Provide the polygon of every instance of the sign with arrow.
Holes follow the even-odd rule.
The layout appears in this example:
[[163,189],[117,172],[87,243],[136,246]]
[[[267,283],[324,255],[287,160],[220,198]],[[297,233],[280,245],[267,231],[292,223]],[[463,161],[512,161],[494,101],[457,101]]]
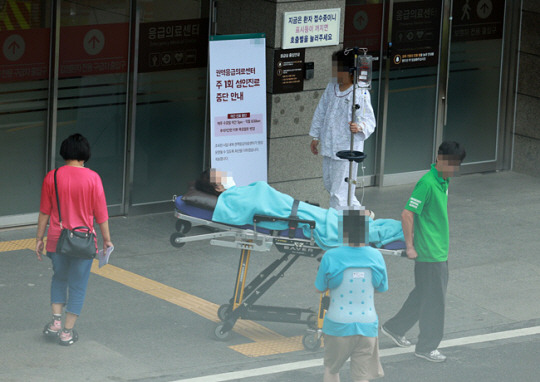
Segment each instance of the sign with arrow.
[[0,45],[2,48],[0,55],[0,83],[46,79],[49,71],[49,38],[50,30],[46,28],[31,29],[12,31],[0,31]]
[[[60,33],[59,78],[126,72],[128,60],[128,23],[117,23],[82,26],[67,26],[61,28]],[[26,30],[8,31],[0,31],[0,43],[2,50],[0,57],[0,82],[12,82],[48,79],[49,73],[50,28],[35,28]]]
[[16,61],[21,58],[25,51],[25,41],[19,34],[13,34],[6,38],[3,45],[3,53],[5,57],[10,61]]
[[454,2],[453,9],[452,42],[476,41],[498,39],[502,39],[504,18],[505,4],[505,0],[458,0]]
[[84,49],[88,54],[93,56],[99,54],[105,46],[105,37],[102,32],[98,29],[93,29],[86,33],[83,41]]
[[70,77],[116,73],[122,73],[127,71],[128,59],[129,23],[116,23],[114,24],[104,24],[80,26],[69,26],[61,28],[60,45],[60,64],[59,75],[61,78]]

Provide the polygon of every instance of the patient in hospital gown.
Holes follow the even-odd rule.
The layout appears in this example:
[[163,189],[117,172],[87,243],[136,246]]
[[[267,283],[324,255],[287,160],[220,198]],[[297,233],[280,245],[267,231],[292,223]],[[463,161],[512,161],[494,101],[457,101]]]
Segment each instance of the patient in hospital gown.
[[[204,172],[197,181],[195,187],[200,191],[218,196],[216,207],[211,220],[216,222],[240,226],[253,223],[253,216],[257,214],[267,215],[285,218],[291,215],[294,198],[273,188],[265,182],[259,181],[246,186],[236,187],[231,177],[228,177],[226,173],[215,169],[211,169]],[[338,211],[332,208],[325,209],[300,201],[297,213],[298,219],[315,221],[314,239],[319,246],[325,250],[342,245],[338,232]],[[369,236],[370,243],[378,247],[397,240],[404,240],[400,221],[392,219],[371,220]],[[265,222],[257,225],[265,228],[275,230],[283,230],[288,228],[287,222]],[[305,236],[310,238],[310,229],[308,224],[300,224]]]

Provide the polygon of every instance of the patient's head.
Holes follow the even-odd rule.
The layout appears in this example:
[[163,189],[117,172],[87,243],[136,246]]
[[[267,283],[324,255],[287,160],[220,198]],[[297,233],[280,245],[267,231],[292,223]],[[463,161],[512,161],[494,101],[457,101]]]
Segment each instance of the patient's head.
[[195,186],[196,189],[202,192],[218,196],[227,189],[235,185],[232,176],[228,175],[227,172],[218,170],[214,168],[212,168],[204,171],[196,181]]
[[342,235],[344,244],[350,246],[365,246],[369,241],[369,216],[370,212],[362,208],[360,209],[343,210],[340,214],[339,221],[339,231]]

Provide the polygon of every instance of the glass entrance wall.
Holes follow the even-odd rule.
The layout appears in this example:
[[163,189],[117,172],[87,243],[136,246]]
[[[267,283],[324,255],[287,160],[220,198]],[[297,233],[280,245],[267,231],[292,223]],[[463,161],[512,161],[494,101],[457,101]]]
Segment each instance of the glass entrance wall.
[[[344,46],[366,47],[374,59],[373,66],[372,101],[377,117],[377,134],[365,144],[369,159],[365,162],[369,174],[377,174],[384,176],[421,171],[428,168],[433,158],[436,125],[439,70],[439,53],[441,21],[441,8],[444,3],[440,0],[403,0],[385,1],[347,0],[345,27]],[[386,62],[385,57],[390,61],[390,71],[386,74]],[[387,181],[383,184],[392,184],[401,180]],[[377,147],[381,148],[381,153],[375,157]],[[388,50],[387,41],[392,41],[392,47]],[[388,39],[388,31],[391,26],[392,34]]]
[[502,44],[505,0],[493,0],[485,2],[485,6],[472,7],[465,3],[455,2],[453,10],[452,45],[451,43],[447,122],[444,130],[444,138],[464,142],[467,152],[465,163],[493,162],[497,160],[498,115],[500,94]]
[[394,174],[428,170],[433,158],[436,127],[441,23],[441,12],[443,1],[435,0],[397,1],[393,3],[391,26],[392,33],[391,40],[393,45],[389,51],[390,69],[389,77],[386,145],[384,163],[384,174]]
[[[86,166],[101,174],[109,207],[113,213],[119,213],[123,204],[126,134],[126,105],[130,7],[129,0],[86,0],[77,2],[62,0],[60,4],[61,14],[57,125],[56,146],[59,150],[62,141],[71,134],[78,132],[88,138],[92,149],[92,157]],[[55,152],[55,166],[63,165],[63,159]]]
[[[375,116],[380,116],[379,91],[380,64],[382,57],[380,49],[381,45],[381,36],[383,21],[383,0],[366,1],[364,0],[347,0],[345,10],[345,19],[343,43],[344,48],[353,48],[355,47],[367,49],[367,54],[373,57],[372,68],[372,82],[370,92],[371,100]],[[377,131],[369,139],[364,142],[364,151],[367,157],[362,164],[365,168],[365,175],[374,175],[376,166]],[[377,118],[377,129],[380,127],[380,120]]]
[[501,40],[486,41],[466,43],[456,43],[452,44],[450,79],[449,85],[447,125],[444,130],[444,138],[466,143],[467,155],[465,163],[488,161],[493,161],[497,159],[496,154],[498,130],[498,115],[500,79]]
[[[101,174],[111,215],[126,213],[125,207],[151,205],[170,201],[173,194],[182,193],[203,168],[206,107],[207,59],[209,0],[160,0],[156,1],[130,0],[0,0],[0,85],[0,178],[2,194],[10,196],[0,198],[0,227],[36,223],[41,185],[46,170],[64,164],[58,153],[62,141],[70,134],[80,132],[88,138],[92,147],[92,156],[87,166]],[[134,23],[140,43],[139,56],[130,58],[138,62],[136,109],[132,124],[127,131],[130,36],[130,27]],[[58,87],[56,108],[49,98],[49,53],[53,46],[51,39],[51,10],[56,5],[59,9],[58,77],[52,80]],[[128,149],[127,133],[132,133],[135,138]],[[49,127],[49,117],[55,110],[57,118]],[[140,20],[134,20],[132,7],[136,7]],[[129,153],[133,153],[133,162],[125,163]],[[131,195],[125,188],[126,183],[133,186]],[[12,5],[23,7],[13,13]],[[47,151],[56,145],[55,153]],[[18,15],[15,20],[9,19],[14,14]]]
[[[0,227],[25,219],[35,220],[39,209],[39,192],[46,169],[47,123],[50,31],[49,15],[50,1],[33,1],[19,2],[0,0],[0,78],[0,188],[2,195],[0,199]],[[26,213],[33,216],[25,218]]]
[[139,1],[140,16],[137,91],[137,103],[135,127],[135,153],[133,183],[131,199],[133,206],[141,206],[171,200],[173,195],[182,193],[187,189],[188,183],[199,175],[203,167],[207,68],[208,22],[209,0],[162,0],[155,2]]
[[390,74],[390,83],[388,99],[388,111],[385,166],[385,174],[392,174],[419,171],[429,168],[433,158],[433,150],[437,90],[437,67],[428,67],[426,68],[393,70]]
[[[39,205],[39,192],[47,167],[62,165],[58,153],[48,151],[71,133],[80,132],[88,137],[94,153],[88,165],[102,176],[112,216],[125,213],[134,206],[144,211],[157,211],[157,205],[170,207],[171,195],[185,192],[189,182],[199,174],[205,162],[205,137],[209,0],[0,0],[0,175],[0,227],[35,223]],[[378,116],[376,133],[366,143],[366,175],[388,175],[397,180],[382,183],[410,182],[412,177],[428,168],[434,156],[435,142],[442,138],[462,141],[467,149],[467,172],[495,169],[498,159],[499,114],[501,94],[500,79],[506,69],[502,64],[505,0],[481,1],[482,7],[466,7],[474,2],[443,0],[346,0],[344,47],[366,47],[375,60],[371,94],[373,106]],[[50,84],[58,84],[58,98],[50,100],[49,55],[56,37],[51,41],[51,10],[56,3],[60,5],[59,74]],[[447,17],[441,17],[441,9],[448,13],[448,4],[454,4],[450,50],[439,48],[449,30]],[[387,51],[381,31],[387,30],[390,3],[392,7],[392,49]],[[378,63],[388,56],[392,65],[387,82]],[[444,86],[445,76],[440,69],[450,61],[448,87]],[[54,101],[58,101],[57,120],[49,127]],[[136,77],[127,76],[130,59],[135,61]],[[382,128],[385,94],[387,99],[386,129]],[[134,108],[127,127],[128,99]],[[135,89],[128,94],[129,79],[134,79]],[[441,109],[441,96],[448,95],[448,102]],[[385,156],[379,159],[376,152],[382,146]],[[140,43],[130,46],[130,37]]]

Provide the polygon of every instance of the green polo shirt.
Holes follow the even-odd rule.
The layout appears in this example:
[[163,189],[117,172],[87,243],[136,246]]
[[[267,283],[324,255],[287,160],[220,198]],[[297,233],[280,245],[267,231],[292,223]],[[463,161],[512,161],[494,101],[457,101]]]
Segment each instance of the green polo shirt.
[[434,164],[432,164],[431,170],[420,179],[416,185],[409,200],[404,208],[414,213],[414,245],[418,255],[416,261],[423,262],[442,262],[447,261],[449,248],[449,228],[447,207],[448,197],[448,189],[449,179],[445,180],[439,176]]

